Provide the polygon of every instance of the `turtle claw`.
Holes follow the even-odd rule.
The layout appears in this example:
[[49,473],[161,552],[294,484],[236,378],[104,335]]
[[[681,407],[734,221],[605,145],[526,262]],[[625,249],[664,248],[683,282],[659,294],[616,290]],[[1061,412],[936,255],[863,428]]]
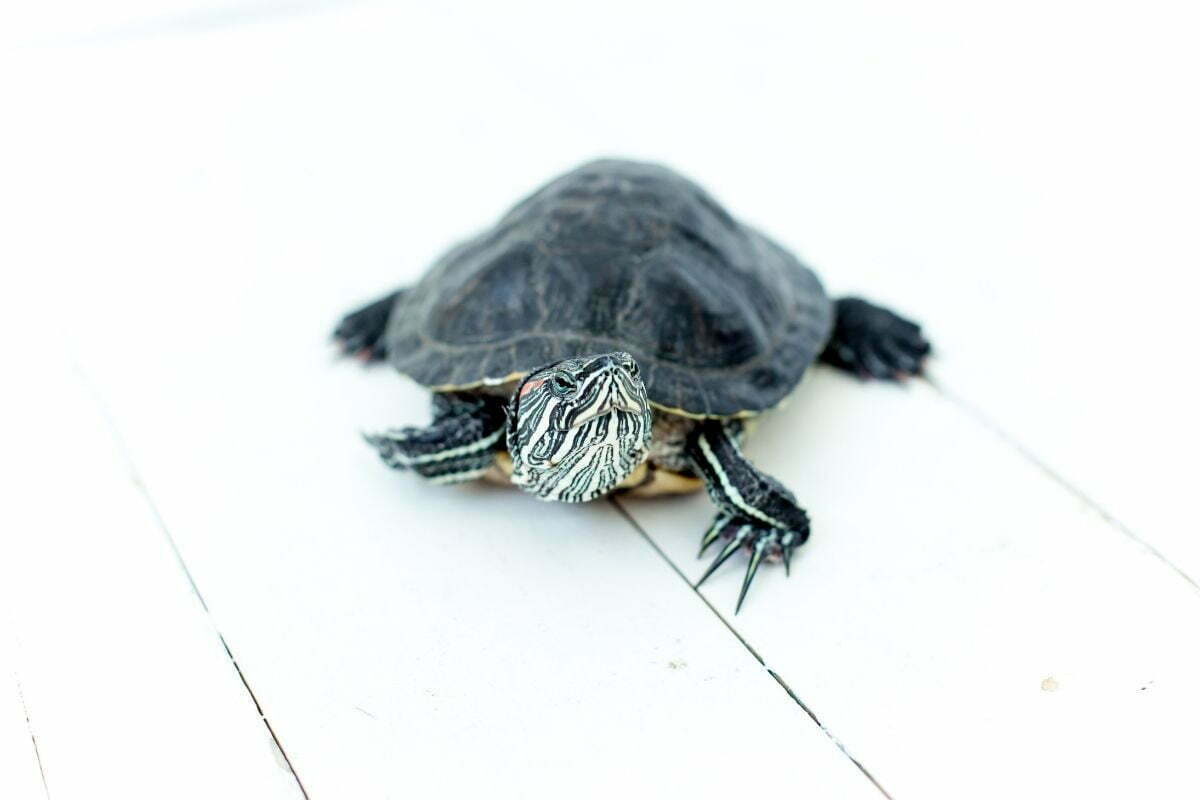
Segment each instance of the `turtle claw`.
[[733,517],[723,514],[718,514],[712,525],[703,538],[697,558],[701,558],[710,545],[720,537],[726,527],[730,522]]
[[784,538],[785,540],[782,544],[782,549],[781,554],[785,570],[785,576],[790,578],[790,565],[791,557],[796,545],[787,540],[792,537],[788,533]]
[[764,560],[783,560],[786,573],[790,575],[790,563],[793,552],[806,537],[802,532],[778,529],[766,526],[760,522],[737,518],[726,514],[718,514],[702,541],[701,555],[715,541],[723,536],[729,539],[693,587],[698,589],[738,550],[744,548],[748,550],[750,557],[735,609],[735,614],[739,613],[760,566]]
[[753,526],[743,525],[731,536],[729,541],[694,586],[694,588],[698,588],[730,557],[737,551],[750,535]]
[[761,537],[754,545],[735,609],[735,615],[739,613],[749,588],[756,574],[767,546],[767,537]]

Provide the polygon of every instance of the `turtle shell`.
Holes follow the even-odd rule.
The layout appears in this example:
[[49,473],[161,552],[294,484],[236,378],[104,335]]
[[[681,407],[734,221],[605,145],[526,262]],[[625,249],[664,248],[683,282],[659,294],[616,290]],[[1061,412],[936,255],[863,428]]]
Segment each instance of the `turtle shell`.
[[637,358],[653,406],[694,417],[746,416],[770,408],[791,391],[824,346],[832,326],[833,308],[817,277],[786,250],[759,232],[737,222],[697,185],[663,166],[618,160],[590,162],[554,180],[515,206],[491,229],[453,248],[413,287],[399,297],[389,320],[386,342],[390,360],[402,372],[437,391],[505,383],[549,362],[590,353],[625,350]]

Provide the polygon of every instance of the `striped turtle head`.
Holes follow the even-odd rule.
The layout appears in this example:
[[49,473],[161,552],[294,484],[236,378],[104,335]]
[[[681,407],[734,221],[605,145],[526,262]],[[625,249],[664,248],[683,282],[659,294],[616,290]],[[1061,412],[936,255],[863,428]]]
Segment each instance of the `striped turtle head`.
[[509,406],[507,445],[513,466],[512,482],[542,499],[569,502],[585,502],[610,492],[646,458],[651,439],[651,409],[637,364],[628,353],[618,352],[567,359],[541,368],[529,374],[518,387]]

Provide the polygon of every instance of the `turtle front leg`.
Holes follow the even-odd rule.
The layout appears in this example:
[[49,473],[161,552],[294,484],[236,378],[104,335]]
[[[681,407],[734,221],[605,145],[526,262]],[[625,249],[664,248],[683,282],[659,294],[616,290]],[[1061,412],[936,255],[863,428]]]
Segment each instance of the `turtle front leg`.
[[782,559],[786,570],[790,568],[791,554],[809,537],[809,521],[806,512],[798,506],[792,493],[774,478],[758,470],[742,453],[738,444],[741,433],[741,423],[735,420],[706,420],[696,427],[689,439],[687,451],[694,468],[704,478],[710,497],[720,512],[703,538],[700,555],[717,540],[726,539],[720,552],[696,585],[698,587],[738,550],[744,548],[750,552],[750,558],[735,611],[739,612],[752,581],[763,559]]
[[376,448],[385,464],[399,470],[412,470],[434,483],[444,484],[464,482],[481,477],[493,463],[498,450],[502,449],[506,418],[503,399],[467,393],[443,392],[433,396],[434,416],[432,424],[425,428],[407,427],[364,436],[365,440]]

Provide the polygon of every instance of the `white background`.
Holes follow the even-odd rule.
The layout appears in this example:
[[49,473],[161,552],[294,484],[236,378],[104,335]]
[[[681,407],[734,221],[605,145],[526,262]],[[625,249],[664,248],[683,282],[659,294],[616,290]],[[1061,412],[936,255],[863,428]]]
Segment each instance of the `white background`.
[[[1200,529],[1195,517],[1200,185],[1197,14],[1190,3],[1024,3],[454,4],[128,1],[8,4],[0,17],[0,310],[4,366],[0,589],[0,798],[560,796],[1052,797],[1197,797]],[[342,311],[418,276],[433,256],[556,173],[599,154],[661,160],[702,182],[736,215],[769,231],[815,266],[833,292],[860,292],[921,319],[939,351],[928,382],[875,386],[817,367],[786,408],[764,420],[747,453],[795,490],[815,524],[789,578],[764,569],[740,616],[730,614],[742,578],[735,561],[696,594],[694,549],[712,511],[705,498],[561,507],[491,487],[431,487],[379,467],[356,432],[426,419],[428,394],[391,373],[334,361],[327,332]]]

